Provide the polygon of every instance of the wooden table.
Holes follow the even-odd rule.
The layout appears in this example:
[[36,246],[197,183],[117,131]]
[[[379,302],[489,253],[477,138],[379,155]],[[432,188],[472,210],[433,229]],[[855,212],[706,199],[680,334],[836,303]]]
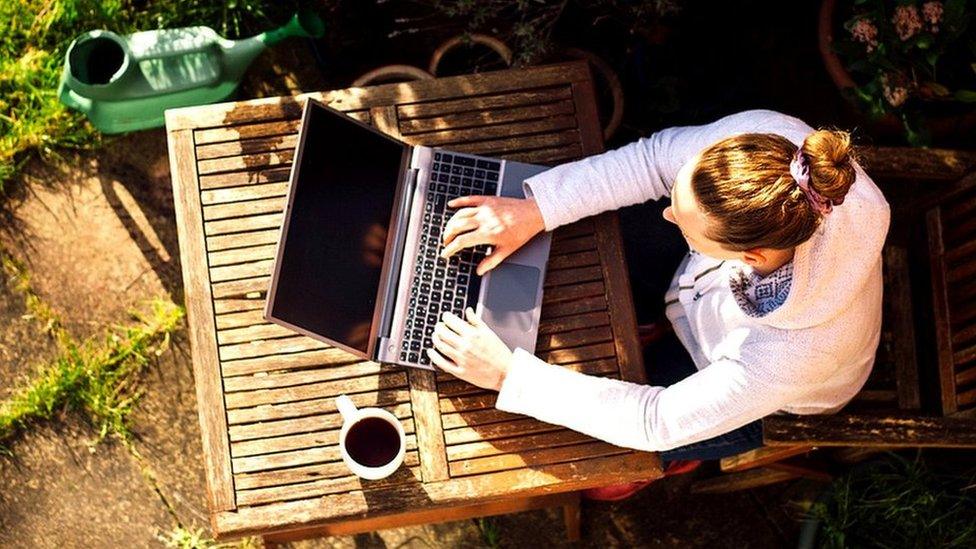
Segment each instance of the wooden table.
[[[405,141],[537,163],[557,164],[602,151],[602,141],[590,73],[585,62],[575,62],[534,68],[172,110],[166,118],[186,299],[213,531],[218,538],[260,534],[271,540],[362,531],[407,524],[448,520],[555,505],[565,505],[571,533],[578,535],[578,491],[589,487],[660,476],[657,456],[620,448],[556,426],[494,409],[495,395],[445,375],[361,361],[339,350],[262,320],[262,310],[279,231],[303,97],[314,97]],[[549,264],[537,353],[550,362],[588,374],[642,381],[644,376],[615,213],[605,214],[556,230]],[[399,416],[409,436],[405,467],[384,481],[364,481],[352,476],[340,460],[336,441],[340,422],[333,398],[345,392],[359,405],[379,405]]]

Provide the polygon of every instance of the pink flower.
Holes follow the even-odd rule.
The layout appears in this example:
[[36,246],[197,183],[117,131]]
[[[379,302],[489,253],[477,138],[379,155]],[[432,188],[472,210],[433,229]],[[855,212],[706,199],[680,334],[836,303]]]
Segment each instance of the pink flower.
[[937,33],[939,28],[938,24],[941,22],[943,14],[943,3],[939,1],[930,1],[922,4],[922,13],[926,22],[929,23],[932,32]]
[[894,15],[892,19],[896,32],[901,40],[905,41],[909,39],[922,29],[923,25],[922,20],[915,5],[903,5],[895,8]]
[[[883,89],[883,94],[885,98],[892,107],[898,107],[904,103],[907,100],[909,92],[905,87],[894,85],[889,79],[888,75],[881,75],[881,82]],[[891,80],[898,80],[897,77]]]
[[877,40],[878,30],[870,20],[866,19],[860,19],[852,26],[850,31],[855,39],[859,42],[865,43],[867,52],[871,53],[878,44]]

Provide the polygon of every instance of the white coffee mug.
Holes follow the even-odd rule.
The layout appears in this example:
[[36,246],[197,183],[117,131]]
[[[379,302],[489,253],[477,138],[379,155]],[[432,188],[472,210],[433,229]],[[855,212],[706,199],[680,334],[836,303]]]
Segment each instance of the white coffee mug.
[[[387,477],[394,473],[404,461],[406,445],[406,435],[401,423],[391,412],[378,408],[357,408],[348,396],[342,395],[336,398],[336,406],[344,421],[339,434],[339,446],[342,459],[354,474],[364,479],[375,480]],[[358,429],[353,434],[353,439],[348,438],[352,429]],[[387,461],[385,453],[393,454]],[[382,420],[388,427],[375,421]],[[397,445],[397,451],[393,451],[393,445]],[[380,459],[382,463],[376,463],[375,459]]]

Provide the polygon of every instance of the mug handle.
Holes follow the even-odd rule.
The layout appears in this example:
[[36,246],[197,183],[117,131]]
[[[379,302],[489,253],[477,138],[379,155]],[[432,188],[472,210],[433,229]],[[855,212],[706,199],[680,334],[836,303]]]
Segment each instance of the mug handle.
[[335,400],[336,406],[344,421],[349,421],[353,419],[359,410],[352,401],[351,398],[346,395],[340,395]]

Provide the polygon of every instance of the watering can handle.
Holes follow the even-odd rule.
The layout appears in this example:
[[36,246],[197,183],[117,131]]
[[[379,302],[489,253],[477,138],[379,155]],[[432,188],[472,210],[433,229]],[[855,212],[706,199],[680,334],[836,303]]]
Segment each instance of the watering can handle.
[[[169,57],[175,55],[206,52],[212,49],[215,42],[226,41],[209,27],[198,26],[181,28],[138,32],[128,36],[127,42],[133,61],[139,61]],[[183,41],[185,46],[171,47],[171,45]],[[164,47],[156,47],[161,43]],[[146,43],[141,42],[145,39]],[[148,43],[151,39],[152,43]]]

